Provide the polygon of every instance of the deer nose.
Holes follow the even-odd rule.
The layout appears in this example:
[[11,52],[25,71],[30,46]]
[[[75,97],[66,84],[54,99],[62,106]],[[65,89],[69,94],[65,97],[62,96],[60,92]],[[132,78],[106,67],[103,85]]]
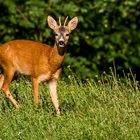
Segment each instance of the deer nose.
[[64,41],[59,41],[59,45],[64,45]]

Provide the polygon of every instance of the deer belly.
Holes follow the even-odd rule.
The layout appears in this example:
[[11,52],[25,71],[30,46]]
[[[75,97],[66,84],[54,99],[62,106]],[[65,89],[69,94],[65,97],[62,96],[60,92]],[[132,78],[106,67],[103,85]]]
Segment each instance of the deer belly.
[[31,75],[31,67],[27,65],[28,66],[21,66],[17,64],[15,64],[16,70],[18,72],[25,75]]
[[46,73],[48,74],[42,74],[38,76],[38,81],[39,83],[50,79],[51,75],[51,72]]

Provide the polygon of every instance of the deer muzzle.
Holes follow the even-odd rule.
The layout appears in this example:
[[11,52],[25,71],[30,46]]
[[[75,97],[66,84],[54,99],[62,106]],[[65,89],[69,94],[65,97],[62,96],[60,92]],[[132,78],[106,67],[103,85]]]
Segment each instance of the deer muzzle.
[[65,43],[63,40],[59,40],[58,44],[60,48],[61,47],[64,47]]

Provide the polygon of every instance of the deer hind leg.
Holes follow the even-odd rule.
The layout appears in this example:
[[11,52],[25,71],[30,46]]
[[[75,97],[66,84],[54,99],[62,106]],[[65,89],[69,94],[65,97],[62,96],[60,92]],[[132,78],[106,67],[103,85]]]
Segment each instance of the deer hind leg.
[[39,86],[38,79],[36,78],[32,78],[32,84],[33,88],[34,100],[35,105],[38,105],[39,101],[39,92],[38,94],[39,90],[38,92],[39,88],[38,90]]
[[[17,108],[19,108],[19,106],[17,102],[13,97],[10,92],[9,87],[10,87],[10,83],[14,75],[15,71],[14,70],[9,68],[6,72],[5,70],[4,76],[1,77],[1,79],[3,79],[4,80],[2,86],[2,88],[5,93],[7,97],[16,107]],[[2,84],[2,80],[1,81]]]

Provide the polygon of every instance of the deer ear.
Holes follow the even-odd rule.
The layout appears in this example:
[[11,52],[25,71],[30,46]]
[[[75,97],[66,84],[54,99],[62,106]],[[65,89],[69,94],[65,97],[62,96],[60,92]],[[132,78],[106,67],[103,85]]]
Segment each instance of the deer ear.
[[47,19],[49,27],[54,30],[55,30],[58,26],[57,22],[50,16],[49,15]]
[[68,26],[70,29],[70,30],[74,30],[77,26],[78,22],[78,18],[76,17],[75,17],[69,21]]

